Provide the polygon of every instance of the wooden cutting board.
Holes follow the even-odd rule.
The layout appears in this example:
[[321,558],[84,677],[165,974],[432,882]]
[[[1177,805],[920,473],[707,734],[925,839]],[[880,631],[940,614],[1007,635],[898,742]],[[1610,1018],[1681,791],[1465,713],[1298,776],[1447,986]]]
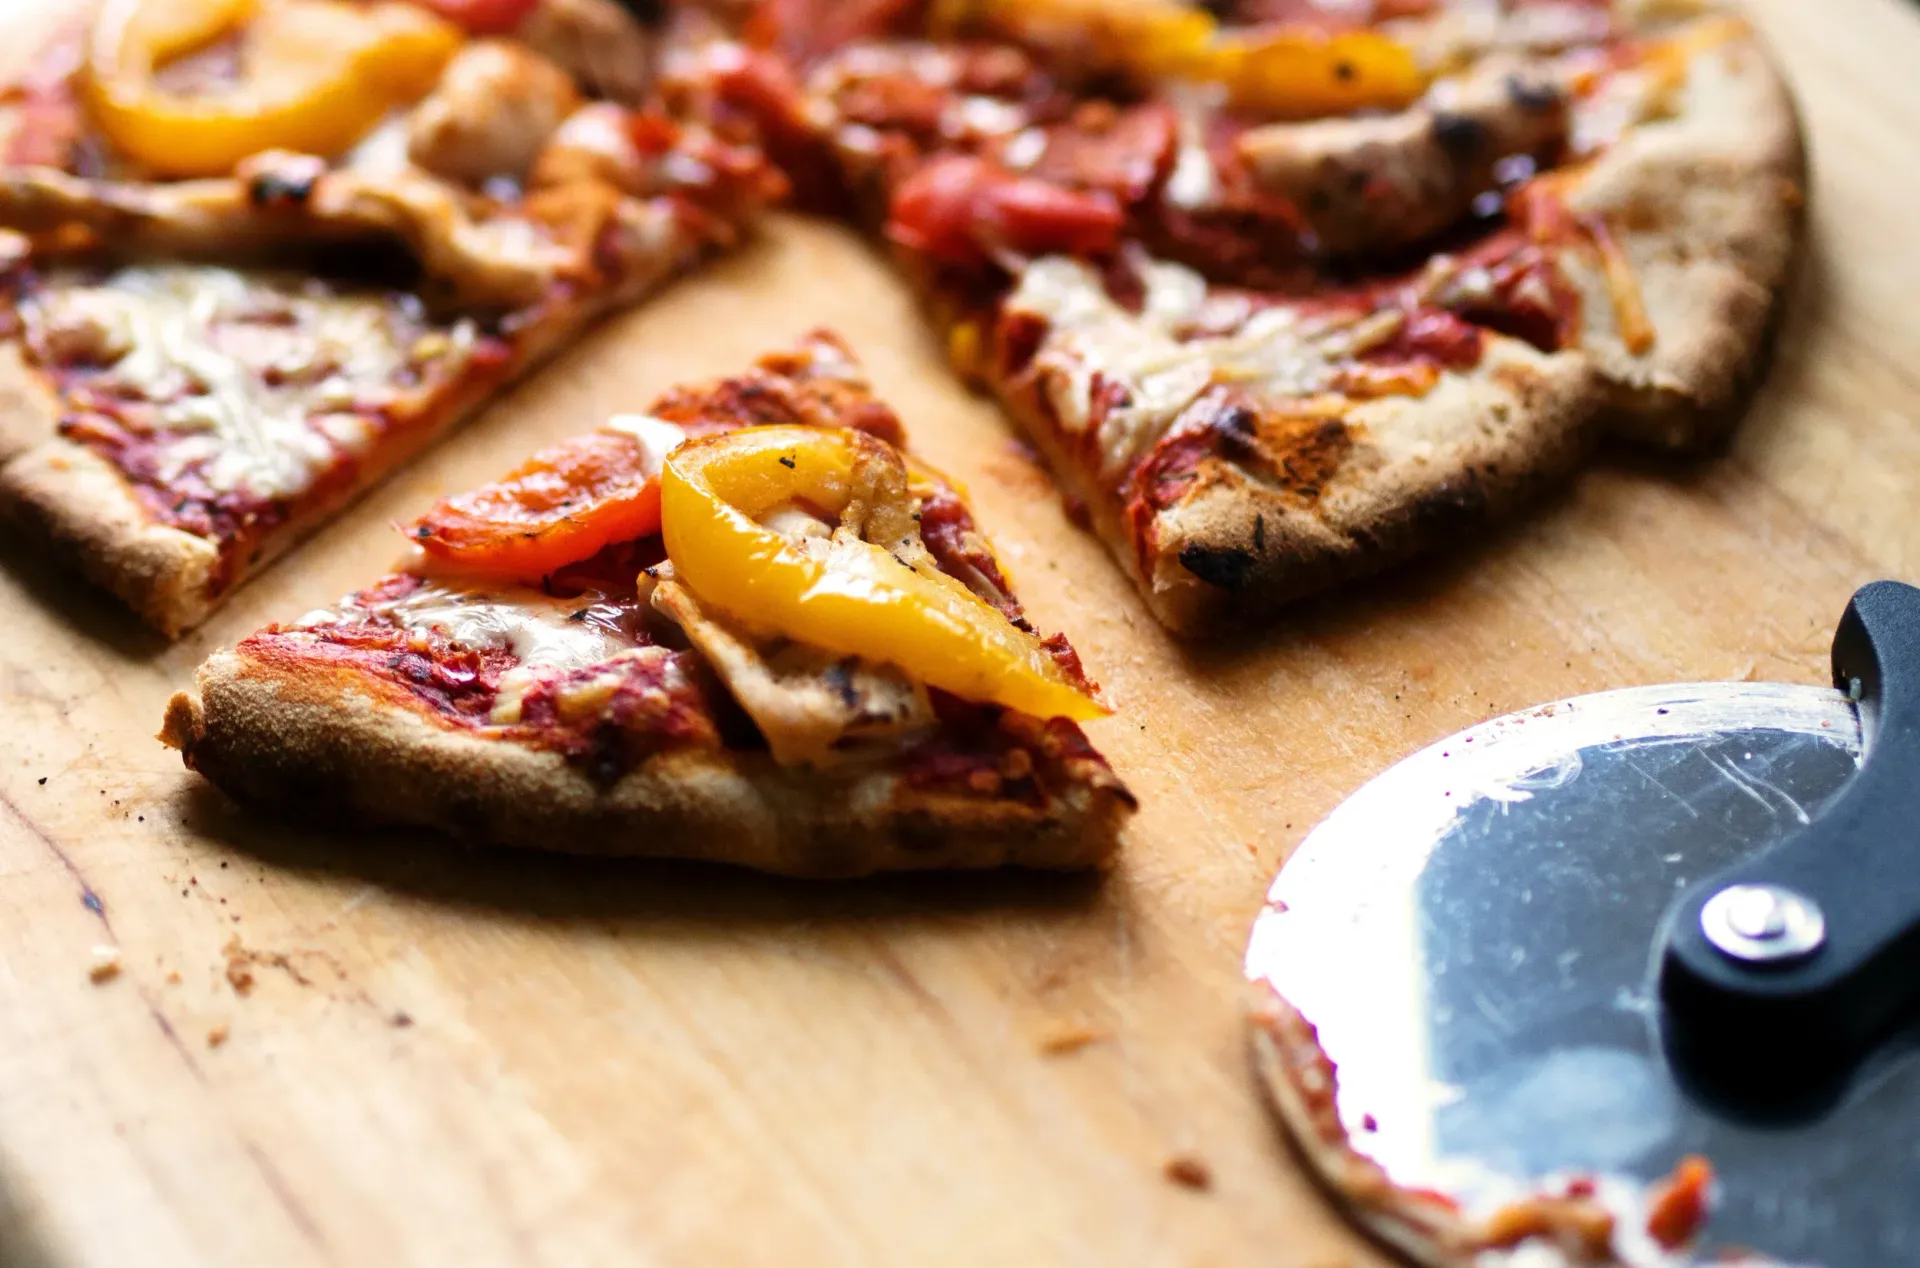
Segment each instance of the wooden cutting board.
[[[956,388],[906,296],[873,253],[837,229],[785,218],[764,242],[597,335],[251,586],[203,631],[165,647],[16,540],[0,540],[0,798],[0,1263],[11,1265],[1257,1264],[1317,1268],[1385,1262],[1341,1225],[1270,1127],[1246,1072],[1237,991],[1242,940],[1273,871],[1312,823],[1380,767],[1429,740],[1499,711],[1604,687],[1709,677],[1821,681],[1830,629],[1853,586],[1880,575],[1920,579],[1920,254],[1917,250],[1920,15],[1889,0],[1756,5],[1801,94],[1816,160],[1812,249],[1771,377],[1727,455],[1678,469],[1620,455],[1484,546],[1298,610],[1252,646],[1195,652],[1169,642],[1091,540],[1074,530],[993,409]],[[969,484],[1039,626],[1068,629],[1121,711],[1090,730],[1144,803],[1117,870],[1104,878],[930,877],[845,885],[795,883],[709,868],[473,854],[409,835],[311,833],[239,814],[152,739],[165,700],[210,649],[355,588],[396,555],[388,523],[685,378],[730,370],[815,323],[848,335],[926,453]],[[95,945],[121,949],[119,978],[89,982]],[[1172,1159],[1204,1168],[1210,1188],[1170,1181]]]

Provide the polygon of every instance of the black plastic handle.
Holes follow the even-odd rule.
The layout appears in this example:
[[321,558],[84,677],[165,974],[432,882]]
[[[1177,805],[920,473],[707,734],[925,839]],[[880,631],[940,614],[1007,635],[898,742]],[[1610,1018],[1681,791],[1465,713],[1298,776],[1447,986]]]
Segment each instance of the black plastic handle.
[[[1780,844],[1692,887],[1677,903],[1666,923],[1660,985],[1671,1037],[1719,1067],[1768,1084],[1844,1070],[1920,1000],[1920,588],[1883,580],[1857,591],[1838,626],[1831,652],[1834,683],[1857,699],[1863,731],[1863,765],[1823,814]],[[1826,927],[1820,945],[1797,958],[1772,963],[1744,961],[1713,945],[1702,926],[1702,911],[1713,896],[1737,884],[1782,887],[1815,903]]]

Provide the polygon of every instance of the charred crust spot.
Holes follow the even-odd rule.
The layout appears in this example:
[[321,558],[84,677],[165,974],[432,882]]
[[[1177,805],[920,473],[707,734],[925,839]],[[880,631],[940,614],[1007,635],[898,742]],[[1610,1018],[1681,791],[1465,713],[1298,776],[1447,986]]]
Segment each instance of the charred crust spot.
[[1562,103],[1561,93],[1550,83],[1518,74],[1508,75],[1505,84],[1506,95],[1511,103],[1529,113],[1544,113],[1558,109]]
[[1256,557],[1252,551],[1241,547],[1228,547],[1194,544],[1182,548],[1177,558],[1184,568],[1204,582],[1231,591],[1238,590],[1246,581],[1256,562]]
[[1454,163],[1466,163],[1478,158],[1486,148],[1488,134],[1485,125],[1471,116],[1443,111],[1433,113],[1431,126],[1434,140]]
[[1354,64],[1343,59],[1336,62],[1333,68],[1334,79],[1341,83],[1351,83],[1356,77],[1357,72]]
[[1318,498],[1331,481],[1354,446],[1353,434],[1342,420],[1322,418],[1270,419],[1259,435],[1261,446],[1272,465],[1270,474],[1286,492],[1308,499]]
[[853,687],[851,661],[838,661],[827,666],[823,673],[823,678],[845,708],[851,710],[857,709],[859,702],[858,694]]
[[247,184],[247,198],[257,208],[273,210],[296,209],[304,206],[311,198],[325,167],[318,163],[291,162],[254,174]]
[[625,758],[625,738],[620,728],[610,722],[601,724],[594,732],[590,748],[581,761],[591,779],[602,788],[610,787],[619,781],[628,764]]
[[1265,539],[1264,514],[1257,514],[1255,518],[1253,540],[1254,550],[1258,553],[1264,554],[1265,548]]
[[619,0],[619,4],[643,26],[656,29],[664,25],[667,17],[667,7],[663,0]]
[[1431,531],[1475,521],[1484,517],[1489,507],[1487,492],[1475,474],[1468,472],[1446,481],[1419,499],[1410,509],[1409,520],[1417,530]]
[[1220,455],[1242,464],[1257,455],[1255,416],[1251,410],[1241,405],[1233,405],[1223,410],[1211,420],[1210,425],[1217,438]]

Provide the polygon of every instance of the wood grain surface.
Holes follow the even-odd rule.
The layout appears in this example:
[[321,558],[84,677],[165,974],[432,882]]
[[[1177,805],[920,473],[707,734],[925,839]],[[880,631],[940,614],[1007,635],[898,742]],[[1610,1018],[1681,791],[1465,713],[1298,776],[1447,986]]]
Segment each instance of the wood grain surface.
[[[41,1265],[1263,1265],[1326,1268],[1387,1262],[1340,1224],[1271,1127],[1248,1076],[1238,1006],[1241,944],[1272,872],[1312,823],[1376,770],[1426,741],[1497,712],[1598,688],[1709,677],[1821,681],[1830,628],[1853,586],[1880,575],[1920,580],[1920,169],[1911,160],[1920,107],[1920,14],[1888,0],[1755,5],[1800,94],[1816,164],[1811,250],[1767,383],[1728,453],[1679,469],[1616,454],[1525,521],[1468,552],[1298,610],[1255,643],[1198,653],[1169,642],[1091,540],[1074,530],[993,409],[956,388],[908,298],[871,251],[833,227],[784,218],[761,244],[605,329],[245,590],[202,632],[164,647],[17,540],[0,539],[0,1196],[0,1264]],[[1120,712],[1090,730],[1144,803],[1118,869],[1103,878],[933,877],[844,885],[793,883],[709,868],[476,854],[401,835],[317,833],[249,818],[193,778],[152,738],[165,700],[210,649],[355,588],[397,554],[388,523],[685,378],[727,371],[816,322],[848,335],[926,453],[968,483],[1038,625],[1069,630]],[[123,971],[96,985],[87,971],[96,945],[118,947]]]

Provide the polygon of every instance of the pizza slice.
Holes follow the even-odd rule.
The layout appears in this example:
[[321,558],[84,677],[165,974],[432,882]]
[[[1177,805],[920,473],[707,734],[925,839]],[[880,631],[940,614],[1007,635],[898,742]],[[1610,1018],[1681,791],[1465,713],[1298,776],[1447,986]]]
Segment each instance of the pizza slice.
[[114,0],[85,31],[87,56],[39,70],[0,109],[0,423],[0,503],[75,554],[82,570],[170,637],[202,621],[238,583],[610,310],[631,303],[745,233],[785,185],[759,154],[659,108],[585,99],[569,72],[516,41],[473,37],[411,5],[289,0],[241,6]]
[[[1707,6],[1396,3],[1322,10],[1288,4],[967,0],[943,6],[877,5],[860,39],[778,60],[736,58],[719,78],[724,104],[757,123],[814,198],[880,232],[949,339],[957,368],[1001,397],[1166,623],[1200,633],[1464,536],[1563,475],[1604,433],[1671,450],[1698,448],[1724,435],[1756,374],[1799,240],[1802,161],[1791,101],[1750,27]],[[980,39],[925,39],[940,21]]]
[[195,690],[172,699],[161,737],[229,795],[294,815],[334,810],[364,821],[432,827],[472,840],[588,853],[690,857],[813,876],[938,867],[1087,867],[1106,861],[1135,802],[1077,725],[1105,712],[1067,640],[1034,633],[956,487],[897,448],[902,430],[842,343],[821,333],[739,377],[669,392],[650,408],[538,455],[498,483],[445,500],[405,530],[416,552],[403,569],[328,609],[260,631],[202,665]]

